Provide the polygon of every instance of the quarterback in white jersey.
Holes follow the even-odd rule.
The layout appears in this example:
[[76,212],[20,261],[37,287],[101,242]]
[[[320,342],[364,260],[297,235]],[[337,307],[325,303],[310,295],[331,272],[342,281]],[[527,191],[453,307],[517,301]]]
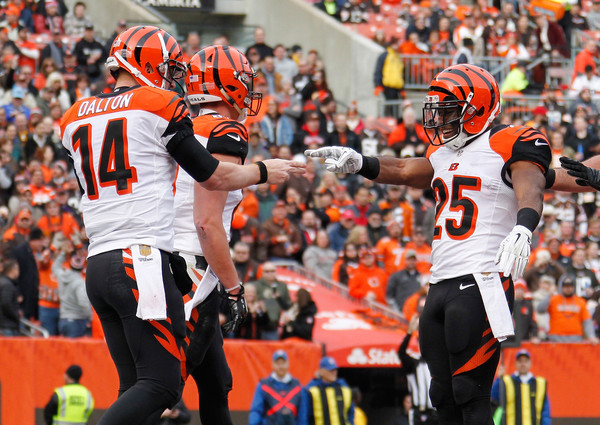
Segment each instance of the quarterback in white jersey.
[[324,158],[328,171],[358,173],[379,183],[402,184],[423,188],[432,187],[436,200],[434,239],[432,246],[432,283],[420,321],[420,341],[422,354],[428,364],[432,377],[430,397],[437,410],[440,424],[492,425],[490,392],[500,353],[499,341],[514,333],[510,311],[514,297],[512,280],[522,276],[528,260],[532,233],[539,222],[546,175],[552,153],[545,136],[534,128],[505,126],[491,127],[500,110],[500,96],[497,82],[489,72],[477,66],[462,64],[446,68],[433,79],[424,103],[423,114],[424,125],[431,144],[425,158],[380,158],[365,157],[348,148],[330,147],[307,151],[306,155]]

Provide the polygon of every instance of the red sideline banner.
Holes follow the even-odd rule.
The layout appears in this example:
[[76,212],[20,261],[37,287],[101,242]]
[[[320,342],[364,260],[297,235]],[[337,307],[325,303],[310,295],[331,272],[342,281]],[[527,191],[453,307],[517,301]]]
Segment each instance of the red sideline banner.
[[[16,337],[12,338],[0,338],[0,387],[1,425],[18,425],[35,423],[35,409],[42,409],[49,400],[55,388],[64,384],[64,372],[70,364],[79,364],[83,370],[81,383],[90,389],[95,399],[95,408],[100,409],[107,409],[117,397],[118,385],[118,376],[105,343],[101,340],[56,338],[46,339]],[[258,381],[270,373],[272,354],[278,349],[286,350],[290,359],[290,373],[299,379],[304,386],[314,375],[321,357],[321,347],[317,344],[294,339],[281,342],[236,340],[226,340],[224,345],[226,354],[233,376],[233,389],[229,397],[231,410],[248,410]],[[198,397],[195,384],[191,382],[186,385],[183,398],[186,404],[191,410],[198,410]]]

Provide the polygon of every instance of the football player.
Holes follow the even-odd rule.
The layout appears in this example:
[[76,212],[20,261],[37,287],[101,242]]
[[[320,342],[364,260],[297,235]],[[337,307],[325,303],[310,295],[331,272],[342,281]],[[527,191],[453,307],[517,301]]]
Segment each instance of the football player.
[[446,68],[433,79],[424,103],[423,114],[424,126],[431,144],[424,158],[365,157],[348,148],[329,147],[306,151],[308,156],[324,158],[327,169],[334,172],[358,173],[379,183],[412,185],[421,188],[432,187],[437,202],[432,253],[431,286],[420,322],[421,350],[433,376],[430,393],[431,399],[439,414],[440,424],[491,425],[490,392],[500,353],[499,341],[514,333],[509,307],[513,301],[513,280],[522,275],[528,260],[532,233],[539,222],[546,174],[552,156],[546,136],[531,127],[492,126],[501,109],[498,84],[488,71],[474,65],[462,64]]
[[[219,315],[222,291],[228,301],[233,321],[225,325],[226,332],[233,332],[245,317],[247,310],[244,299],[244,289],[238,277],[229,249],[230,230],[234,210],[242,199],[242,191],[207,191],[183,170],[179,170],[176,181],[175,204],[175,249],[186,260],[188,273],[194,284],[191,292],[184,299],[186,303],[186,313],[191,310],[187,329],[189,341],[186,370],[193,377],[198,389],[200,404],[200,416],[203,424],[232,424],[228,406],[228,394],[232,386],[232,376],[225,357]],[[244,164],[248,150],[248,133],[241,121],[248,115],[254,116],[260,108],[261,94],[253,91],[253,82],[256,75],[245,56],[232,46],[208,46],[192,56],[188,63],[188,73],[186,78],[187,98],[196,137],[218,160],[238,164]],[[223,290],[219,291],[218,284],[220,280]]]
[[84,221],[90,240],[86,287],[89,298],[102,323],[108,347],[120,377],[119,397],[99,421],[100,425],[134,425],[160,414],[179,399],[182,383],[183,340],[185,329],[183,302],[170,268],[170,254],[173,249],[173,185],[177,163],[206,187],[219,190],[231,190],[264,181],[284,182],[290,172],[301,171],[297,164],[283,161],[243,165],[217,161],[194,137],[192,123],[183,98],[168,89],[175,87],[175,81],[186,76],[180,47],[175,38],[163,30],[153,26],[134,26],[121,33],[113,43],[106,66],[116,79],[114,92],[79,100],[65,113],[61,124],[62,142],[73,160],[75,171],[83,190],[81,205]]

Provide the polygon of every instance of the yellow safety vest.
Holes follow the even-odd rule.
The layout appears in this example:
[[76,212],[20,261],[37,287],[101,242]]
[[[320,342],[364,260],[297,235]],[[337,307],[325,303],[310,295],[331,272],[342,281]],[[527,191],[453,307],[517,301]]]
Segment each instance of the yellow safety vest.
[[53,416],[53,425],[86,425],[94,407],[94,400],[89,390],[80,384],[69,384],[54,390],[58,397],[58,407],[57,414]]
[[542,411],[546,394],[547,381],[541,377],[537,377],[529,383],[522,383],[515,377],[508,375],[502,377],[504,385],[506,405],[503,423],[507,425],[540,425]]
[[352,396],[350,388],[346,386],[335,386],[325,387],[313,386],[308,389],[312,397],[314,421],[315,425],[350,425],[348,417],[348,412],[351,406],[352,400]]

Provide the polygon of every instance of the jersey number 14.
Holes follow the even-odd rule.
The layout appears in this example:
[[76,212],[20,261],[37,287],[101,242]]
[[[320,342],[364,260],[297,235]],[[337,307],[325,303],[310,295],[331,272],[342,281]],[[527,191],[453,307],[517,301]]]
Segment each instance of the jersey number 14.
[[137,173],[135,167],[129,166],[128,147],[126,132],[126,120],[122,118],[108,121],[101,149],[98,172],[94,171],[94,161],[91,143],[92,139],[92,128],[91,124],[82,125],[74,132],[72,144],[74,151],[80,150],[82,171],[86,184],[86,192],[89,199],[93,200],[98,198],[99,194],[98,184],[102,187],[115,186],[116,190],[119,195],[127,194],[132,192],[132,184],[137,182]]

